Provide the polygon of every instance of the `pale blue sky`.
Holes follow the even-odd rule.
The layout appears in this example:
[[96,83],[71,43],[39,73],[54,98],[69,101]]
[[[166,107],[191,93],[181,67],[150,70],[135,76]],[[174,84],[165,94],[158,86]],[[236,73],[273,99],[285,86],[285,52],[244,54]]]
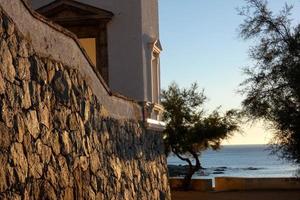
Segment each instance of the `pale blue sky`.
[[[205,92],[209,99],[207,103],[207,109],[213,109],[221,105],[224,109],[239,108],[242,97],[236,92],[239,85],[245,77],[242,73],[241,68],[251,63],[248,57],[248,49],[251,42],[246,42],[239,38],[238,33],[238,26],[242,22],[243,18],[237,14],[236,8],[245,5],[244,0],[159,0],[160,4],[160,37],[164,50],[161,56],[161,71],[162,87],[165,88],[173,81],[177,82],[180,86],[188,86],[193,82],[198,82],[200,86],[204,88]],[[238,135],[228,142],[231,144],[241,143],[245,144],[250,143],[265,143],[267,140],[263,130],[258,124],[251,128],[249,127],[245,128],[244,136]],[[291,3],[295,5],[293,18],[298,22],[300,21],[300,0],[270,0],[270,6],[275,10],[280,9],[285,2]]]

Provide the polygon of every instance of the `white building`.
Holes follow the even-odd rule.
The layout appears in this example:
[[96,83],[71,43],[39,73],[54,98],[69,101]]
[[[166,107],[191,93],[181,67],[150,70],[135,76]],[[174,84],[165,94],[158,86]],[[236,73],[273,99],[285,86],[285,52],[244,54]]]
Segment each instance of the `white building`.
[[76,34],[91,60],[96,68],[96,72],[101,75],[112,90],[148,106],[149,117],[159,121],[159,114],[163,111],[160,105],[160,66],[159,55],[162,50],[159,39],[158,10],[158,0],[55,0],[28,0],[33,8],[41,14],[71,31]]

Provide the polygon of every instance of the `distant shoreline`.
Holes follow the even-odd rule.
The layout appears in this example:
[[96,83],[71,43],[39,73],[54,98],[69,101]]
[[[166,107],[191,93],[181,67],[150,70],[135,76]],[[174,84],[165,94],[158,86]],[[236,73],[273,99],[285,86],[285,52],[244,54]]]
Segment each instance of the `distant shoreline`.
[[269,146],[269,144],[223,144],[220,146]]
[[[180,177],[185,175],[185,173],[188,169],[188,165],[168,165],[168,169],[170,177]],[[221,167],[217,167],[211,168],[209,169],[213,169],[212,170],[211,174],[214,175],[218,175],[225,174],[226,170],[230,169],[229,168],[224,166]],[[205,174],[205,170],[206,172],[209,168],[205,168],[204,168],[200,170],[194,175],[198,175],[198,177],[208,177],[209,175],[210,174]],[[249,171],[261,170],[265,168],[253,167],[247,167],[245,168],[239,168],[242,170],[251,170]]]
[[[209,150],[202,152],[200,159],[201,164],[204,169],[197,172],[194,176],[194,178],[212,178],[221,176],[240,177],[295,177],[298,173],[299,167],[293,164],[286,161],[281,160],[275,155],[271,154],[271,151],[267,145],[263,144],[257,144],[253,145],[247,144],[249,145],[227,145],[217,151]],[[181,160],[174,155],[170,155],[168,158],[168,167],[170,176],[173,177],[184,176],[187,169],[188,168],[187,163]]]

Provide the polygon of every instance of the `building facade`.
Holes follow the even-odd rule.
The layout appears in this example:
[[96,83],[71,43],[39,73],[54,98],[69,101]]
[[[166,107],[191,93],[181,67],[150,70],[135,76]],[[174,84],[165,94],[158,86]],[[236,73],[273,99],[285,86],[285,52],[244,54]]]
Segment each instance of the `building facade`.
[[151,110],[148,117],[158,121],[162,110],[160,103],[160,62],[159,55],[162,49],[159,38],[158,9],[158,0],[82,0],[78,1],[68,0],[32,0],[31,5],[36,11],[71,31],[76,34],[98,72],[103,78],[109,87],[114,91],[140,102]]
[[[151,120],[145,114],[146,109],[136,102],[112,92],[105,82],[105,76],[98,76],[105,72],[105,55],[110,51],[106,48],[105,36],[106,24],[112,23],[116,13],[100,8],[72,1],[64,1],[65,4],[52,4],[39,11],[52,18],[53,23],[32,10],[24,0],[0,0],[0,71],[0,199],[14,200],[19,199],[78,199],[171,200],[168,177],[167,163],[161,131],[154,126],[145,126],[141,123],[151,124]],[[76,36],[87,36],[80,42]],[[90,33],[96,37],[90,39]],[[57,22],[65,27],[58,27]],[[74,13],[77,18],[74,22]],[[100,54],[96,49],[100,48]],[[70,29],[72,33],[64,28]]]

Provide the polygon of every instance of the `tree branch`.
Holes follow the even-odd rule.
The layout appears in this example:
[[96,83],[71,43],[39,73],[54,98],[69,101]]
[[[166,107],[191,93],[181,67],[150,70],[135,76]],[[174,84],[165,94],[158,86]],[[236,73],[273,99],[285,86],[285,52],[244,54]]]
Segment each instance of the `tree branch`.
[[193,166],[191,161],[190,160],[190,159],[182,157],[177,151],[176,149],[173,149],[173,153],[180,159],[183,161],[187,162],[191,168],[191,166]]

